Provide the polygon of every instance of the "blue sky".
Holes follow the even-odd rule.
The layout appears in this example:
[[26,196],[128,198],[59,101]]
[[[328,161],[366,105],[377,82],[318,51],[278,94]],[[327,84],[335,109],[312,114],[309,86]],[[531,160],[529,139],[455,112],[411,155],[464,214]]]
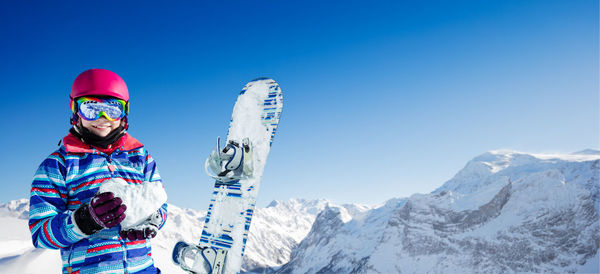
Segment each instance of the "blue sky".
[[1,117],[11,118],[0,136],[5,157],[0,158],[1,185],[0,202],[27,197],[33,173],[42,160],[52,152],[69,127],[68,95],[72,81],[83,70],[94,67],[110,69],[122,76],[129,86],[131,98],[130,133],[145,143],[157,162],[172,204],[205,210],[212,182],[203,172],[203,164],[217,136],[225,136],[234,100],[246,82],[262,75],[277,79],[285,94],[285,108],[261,186],[259,205],[292,197],[329,199],[335,202],[377,204],[394,197],[430,192],[452,177],[470,159],[492,149],[514,149],[529,152],[569,152],[600,147],[598,1],[266,1],[177,1],[173,3],[142,1],[92,3],[71,1],[27,3],[3,3],[0,12],[0,42]]

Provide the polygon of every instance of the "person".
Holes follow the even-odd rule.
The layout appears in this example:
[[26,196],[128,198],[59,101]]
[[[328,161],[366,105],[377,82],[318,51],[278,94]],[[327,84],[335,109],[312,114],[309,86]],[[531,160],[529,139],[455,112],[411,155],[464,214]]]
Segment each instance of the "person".
[[153,238],[166,222],[167,214],[166,203],[140,226],[122,231],[119,225],[127,215],[127,205],[112,192],[97,193],[102,182],[114,178],[120,178],[131,184],[142,184],[161,180],[156,164],[145,147],[128,133],[129,92],[123,79],[113,72],[105,69],[89,69],[77,76],[72,86],[70,97],[70,106],[72,111],[71,126],[68,134],[62,140],[59,148],[42,162],[34,176],[30,194],[29,226],[34,246],[38,248],[60,249],[64,273],[160,273],[151,256],[151,245],[149,239]]

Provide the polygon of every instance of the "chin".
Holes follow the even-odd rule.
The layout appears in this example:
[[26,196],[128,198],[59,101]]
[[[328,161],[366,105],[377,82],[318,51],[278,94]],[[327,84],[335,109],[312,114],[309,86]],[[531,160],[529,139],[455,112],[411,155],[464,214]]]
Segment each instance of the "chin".
[[93,132],[97,135],[101,137],[105,137],[108,136],[111,131],[109,130],[110,131],[105,131],[97,132],[99,131]]

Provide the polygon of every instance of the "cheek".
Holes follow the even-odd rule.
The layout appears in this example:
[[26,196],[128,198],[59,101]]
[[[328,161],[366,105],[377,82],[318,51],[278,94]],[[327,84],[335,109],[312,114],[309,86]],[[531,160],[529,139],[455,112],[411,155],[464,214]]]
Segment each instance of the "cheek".
[[79,119],[80,123],[82,126],[87,128],[91,127],[91,122],[88,121],[80,117]]

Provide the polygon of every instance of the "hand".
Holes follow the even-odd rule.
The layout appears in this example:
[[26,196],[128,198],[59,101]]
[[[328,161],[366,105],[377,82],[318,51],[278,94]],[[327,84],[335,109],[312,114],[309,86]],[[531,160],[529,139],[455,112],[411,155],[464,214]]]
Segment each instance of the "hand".
[[159,226],[162,221],[162,217],[159,210],[153,214],[146,219],[142,224],[133,228],[125,230],[118,232],[123,239],[127,239],[131,241],[139,240],[150,239],[155,237],[158,231]]
[[104,192],[94,196],[89,204],[85,204],[74,212],[75,221],[80,230],[86,234],[90,235],[100,230],[107,228],[111,228],[121,223],[125,217],[126,206],[119,197],[114,197],[113,192]]
[[131,241],[141,240],[154,238],[157,234],[157,230],[151,227],[145,227],[147,228],[139,229],[130,229],[118,232],[122,238],[127,239]]

